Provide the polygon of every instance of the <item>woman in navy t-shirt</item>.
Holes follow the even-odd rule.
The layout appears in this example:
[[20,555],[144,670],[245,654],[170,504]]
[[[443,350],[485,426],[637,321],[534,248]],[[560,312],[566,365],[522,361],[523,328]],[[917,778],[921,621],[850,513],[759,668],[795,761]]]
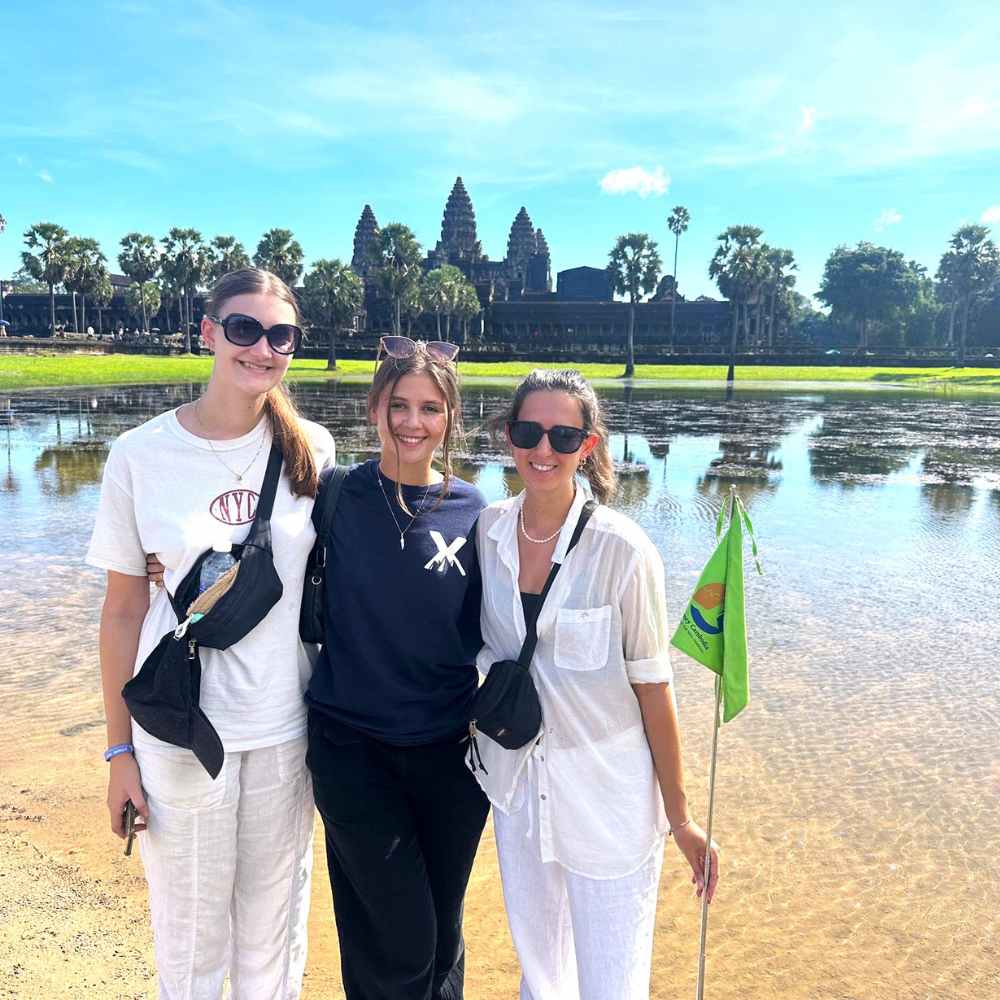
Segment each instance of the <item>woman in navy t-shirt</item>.
[[[461,420],[454,345],[414,343],[407,338],[386,337],[381,345],[391,352],[378,369],[369,396],[369,417],[379,431],[381,458],[354,466],[345,480],[331,531],[327,573],[326,638],[309,687],[309,753],[316,803],[323,820],[341,954],[343,984],[348,1000],[462,998],[464,971],[461,905],[488,810],[487,800],[464,764],[464,738],[478,681],[475,657],[481,645],[479,622],[481,583],[473,527],[485,502],[477,489],[451,474],[450,450]],[[444,474],[431,465],[440,448]]]

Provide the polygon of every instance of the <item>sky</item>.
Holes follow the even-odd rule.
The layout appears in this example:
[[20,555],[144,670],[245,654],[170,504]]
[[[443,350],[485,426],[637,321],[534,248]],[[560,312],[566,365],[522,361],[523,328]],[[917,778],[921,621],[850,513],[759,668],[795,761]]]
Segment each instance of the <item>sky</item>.
[[956,227],[983,221],[1000,237],[1000,4],[960,1],[947,5],[886,2],[838,3],[813,11],[799,1],[598,3],[587,0],[343,4],[337,0],[300,0],[283,11],[274,3],[209,0],[93,0],[89,3],[42,1],[6,5],[0,31],[0,211],[9,222],[0,239],[0,277],[19,267],[23,231],[38,221],[56,221],[76,235],[97,237],[115,271],[119,240],[130,230],[162,236],[173,226],[194,226],[207,238],[232,233],[252,252],[262,232],[276,226],[292,229],[309,260],[351,256],[354,227],[366,202],[381,223],[406,222],[426,249],[439,239],[442,210],[456,176],[461,175],[473,201],[484,251],[502,259],[511,222],[522,204],[547,235],[554,272],[579,265],[603,266],[618,234],[645,231],[659,242],[666,273],[673,270],[674,239],[665,222],[675,204],[689,208],[691,226],[680,242],[678,278],[683,295],[719,295],[706,272],[719,233],[730,224],[757,224],[767,242],[796,253],[799,291],[814,294],[832,248],[868,240],[896,248],[933,271]]

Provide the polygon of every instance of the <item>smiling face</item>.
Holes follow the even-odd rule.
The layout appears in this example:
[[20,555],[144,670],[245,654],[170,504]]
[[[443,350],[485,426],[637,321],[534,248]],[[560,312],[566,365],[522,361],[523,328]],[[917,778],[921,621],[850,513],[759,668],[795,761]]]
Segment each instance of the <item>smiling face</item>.
[[[600,440],[596,434],[589,435],[576,453],[562,454],[553,449],[546,433],[534,448],[518,448],[510,444],[517,470],[529,492],[552,494],[572,491],[574,477],[579,466]],[[517,420],[538,422],[545,429],[560,425],[583,428],[584,424],[581,405],[578,399],[563,391],[532,391],[524,399],[517,413]]]
[[[221,387],[255,397],[264,394],[280,383],[290,364],[291,356],[273,352],[265,335],[250,347],[240,347],[229,342],[225,337],[222,326],[206,318],[202,320],[201,339],[215,355],[212,378]],[[262,293],[236,295],[220,304],[218,316],[223,319],[230,314],[239,313],[256,318],[267,329],[276,324],[297,324],[298,320],[292,305],[273,295]]]
[[370,414],[370,418],[377,428],[381,445],[383,467],[389,475],[397,466],[397,454],[400,468],[429,468],[435,452],[443,443],[448,427],[448,414],[447,401],[431,377],[425,373],[418,372],[402,376],[394,385],[390,384],[383,393],[376,410]]

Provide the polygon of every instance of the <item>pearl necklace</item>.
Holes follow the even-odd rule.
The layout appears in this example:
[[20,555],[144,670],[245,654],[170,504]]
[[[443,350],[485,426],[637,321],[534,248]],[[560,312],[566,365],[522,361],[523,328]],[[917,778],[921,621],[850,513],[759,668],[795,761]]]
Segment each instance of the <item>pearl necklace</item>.
[[565,522],[552,534],[545,538],[535,538],[530,535],[526,529],[524,524],[523,505],[519,511],[519,524],[522,535],[527,541],[536,544],[544,544],[549,542],[558,536],[562,530]]

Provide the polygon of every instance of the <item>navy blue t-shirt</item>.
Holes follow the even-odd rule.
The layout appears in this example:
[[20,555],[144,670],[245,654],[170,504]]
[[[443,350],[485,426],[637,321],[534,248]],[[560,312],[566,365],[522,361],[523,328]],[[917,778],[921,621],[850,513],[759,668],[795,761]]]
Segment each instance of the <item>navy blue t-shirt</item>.
[[472,701],[479,681],[474,659],[482,644],[479,621],[482,586],[472,529],[485,502],[478,488],[452,476],[449,492],[438,506],[443,486],[431,486],[424,503],[425,487],[403,486],[403,496],[411,512],[425,508],[406,532],[403,550],[390,508],[402,529],[411,521],[396,500],[396,483],[382,476],[383,496],[377,459],[353,467],[344,481],[331,531],[327,571],[326,638],[306,695],[307,703],[328,718],[387,743],[402,746],[428,744],[458,737],[468,726]]

